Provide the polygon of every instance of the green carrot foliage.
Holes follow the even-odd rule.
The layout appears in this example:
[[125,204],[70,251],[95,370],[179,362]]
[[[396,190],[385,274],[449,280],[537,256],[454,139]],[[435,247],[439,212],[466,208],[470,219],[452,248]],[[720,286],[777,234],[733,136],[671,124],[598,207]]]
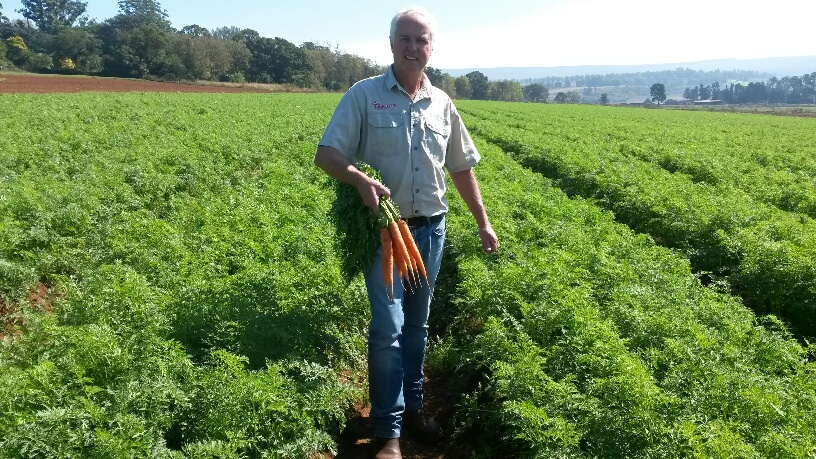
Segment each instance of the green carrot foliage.
[[[75,94],[71,95],[0,95],[0,420],[0,457],[164,457],[313,457],[336,454],[348,411],[365,399],[368,302],[360,270],[370,262],[379,224],[351,187],[342,188],[313,165],[314,151],[340,95],[158,94]],[[813,121],[739,115],[462,101],[458,105],[484,158],[476,169],[488,213],[501,243],[498,254],[484,255],[468,209],[451,186],[446,253],[433,298],[429,363],[455,403],[447,429],[451,451],[468,444],[476,457],[756,457],[811,458],[816,454],[816,376],[813,345],[802,339],[813,316],[815,244],[810,199],[815,175]]]
[[[336,231],[336,250],[340,253],[343,272],[348,282],[370,267],[375,252],[379,244],[379,220],[372,210],[366,207],[358,191],[354,187],[335,180],[334,182],[335,198],[331,206],[330,217]],[[371,177],[381,181],[379,173],[367,164],[360,162],[355,166]]]

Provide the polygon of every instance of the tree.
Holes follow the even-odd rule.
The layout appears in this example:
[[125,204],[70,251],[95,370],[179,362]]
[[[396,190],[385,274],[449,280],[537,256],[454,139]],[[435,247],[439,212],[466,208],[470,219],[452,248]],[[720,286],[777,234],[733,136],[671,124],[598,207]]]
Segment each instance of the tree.
[[[117,76],[142,78],[150,74],[163,74],[167,63],[166,59],[171,36],[171,28],[165,13],[158,9],[158,3],[146,0],[119,1],[121,13],[106,21],[100,26],[98,34],[102,44],[105,73]],[[153,5],[146,5],[142,3],[149,3]]]
[[375,75],[381,74],[386,70],[381,66],[375,65],[370,61],[358,56],[339,52],[326,45],[322,45],[311,42],[305,42],[300,47],[307,55],[309,63],[309,72],[303,75],[306,77],[297,84],[302,84],[307,87],[313,87],[322,86],[329,90],[336,91],[345,89],[357,81]]
[[169,29],[169,23],[167,19],[168,15],[166,11],[162,9],[159,2],[154,0],[119,0],[118,2],[120,13],[121,15],[130,16],[143,16],[147,19],[153,21],[166,24]]
[[205,28],[196,24],[191,24],[193,25],[188,25],[183,27],[179,32],[180,34],[185,35],[190,35],[196,37],[212,36],[208,29]]
[[711,86],[711,97],[712,99],[721,100],[723,99],[722,95],[722,91],[718,82],[714,82]]
[[683,94],[684,98],[688,99],[692,101],[695,101],[699,99],[699,91],[698,87],[694,86],[694,87],[685,89]]
[[312,42],[304,42],[301,46],[307,57],[311,71],[308,78],[304,80],[304,86],[312,88],[329,87],[324,85],[326,78],[328,69],[332,67],[334,59],[330,49],[324,46],[318,45]]
[[457,98],[464,99],[470,99],[472,96],[472,89],[470,84],[470,80],[465,76],[460,76],[455,79],[454,84],[455,85]]
[[520,83],[513,81],[504,80],[496,82],[490,82],[489,99],[491,100],[511,102],[512,101],[523,101],[523,92]]
[[783,77],[782,80],[787,89],[789,87],[788,96],[785,102],[792,104],[803,104],[809,102],[809,95],[801,77],[795,76],[790,76],[788,77]]
[[700,99],[703,100],[710,100],[712,92],[711,91],[711,87],[700,84],[698,90]]
[[86,28],[74,27],[68,28],[61,28],[53,37],[52,43],[48,46],[52,51],[53,56],[57,59],[67,58],[73,62],[77,71],[85,73],[97,73],[102,71],[102,66],[101,43],[90,30]]
[[6,51],[6,55],[16,66],[21,66],[27,63],[30,57],[30,53],[27,46],[22,38],[18,36],[13,36],[5,39]]
[[305,87],[309,87],[318,88],[322,87],[331,90],[337,90],[341,88],[335,77],[335,66],[336,56],[329,46],[319,44],[311,42],[306,42],[301,45],[308,59],[311,71],[308,78],[303,81]]
[[529,102],[533,102],[546,103],[548,99],[549,95],[549,90],[543,85],[539,83],[533,83],[523,87],[524,100]]
[[448,96],[452,98],[456,98],[457,96],[455,80],[451,75],[447,73],[443,73],[440,81],[437,87],[443,90]]
[[557,93],[555,99],[554,97],[554,102],[559,103],[581,103],[581,96],[575,91],[562,91]]
[[808,103],[816,103],[816,72],[812,72],[811,74],[807,74],[803,75],[802,79],[804,87],[803,94],[808,100]]
[[771,103],[781,103],[785,101],[787,95],[787,91],[785,89],[781,80],[775,77],[773,77],[768,80],[767,87],[768,101]]
[[337,90],[349,87],[361,79],[381,74],[385,71],[384,67],[375,65],[370,61],[355,55],[340,52],[335,50],[336,59],[333,68],[330,72],[329,78],[334,82],[334,87],[328,89]]
[[207,80],[228,81],[234,78],[240,79],[239,74],[243,75],[249,64],[250,53],[244,43],[230,40],[223,40],[208,36],[196,36],[185,34],[174,34],[171,39],[173,56],[177,59],[172,61],[183,66],[174,68],[176,77],[193,80]]
[[661,83],[656,83],[651,86],[650,91],[651,99],[653,102],[655,101],[659,104],[666,100],[666,93],[665,86]]
[[443,73],[440,69],[434,68],[430,66],[426,66],[425,73],[433,86],[440,87],[443,79]]
[[251,53],[251,58],[247,76],[252,81],[267,83],[294,83],[308,80],[308,75],[310,71],[309,59],[304,49],[298,47],[285,39],[277,37],[273,39],[267,38],[260,38],[249,41],[247,45]]
[[0,39],[0,70],[9,65],[10,61],[7,60],[6,55],[7,47],[6,49],[6,44],[4,40]]
[[487,100],[489,97],[489,80],[485,75],[478,71],[473,71],[465,75],[470,82],[471,90],[471,98],[477,100]]
[[604,105],[608,105],[609,101],[608,94],[606,93],[602,93],[599,100],[600,104]]
[[[2,5],[0,2],[0,24],[3,24],[8,23],[9,19],[2,14]],[[0,58],[1,60],[4,56],[4,54],[0,53]]]
[[71,27],[78,19],[83,18],[88,3],[77,0],[20,0],[23,8],[17,11],[24,17],[33,21],[39,30],[49,33],[54,33],[61,28],[66,27]]
[[740,103],[765,103],[768,99],[767,88],[765,84],[761,82],[750,82],[746,88],[739,84],[732,85],[734,93],[733,98],[733,102]]
[[219,27],[212,30],[212,36],[224,40],[233,40],[240,41],[240,37],[243,37],[242,30],[241,28],[233,26],[226,27]]
[[726,84],[724,89],[722,92],[722,98],[725,103],[729,104],[736,103],[735,91],[734,84],[730,85]]
[[252,29],[246,29],[241,29],[237,36],[233,37],[233,40],[241,41],[245,43],[249,43],[250,42],[261,38],[260,33]]

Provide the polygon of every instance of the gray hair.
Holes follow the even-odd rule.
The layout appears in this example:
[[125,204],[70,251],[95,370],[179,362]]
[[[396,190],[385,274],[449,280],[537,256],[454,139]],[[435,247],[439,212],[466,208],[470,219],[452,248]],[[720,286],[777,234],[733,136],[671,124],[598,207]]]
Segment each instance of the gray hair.
[[407,9],[406,9],[399,12],[393,17],[390,26],[390,31],[389,38],[391,43],[394,43],[398,22],[405,17],[414,16],[418,16],[424,20],[430,31],[430,40],[432,45],[437,31],[437,26],[435,18],[425,9],[421,7],[412,7]]

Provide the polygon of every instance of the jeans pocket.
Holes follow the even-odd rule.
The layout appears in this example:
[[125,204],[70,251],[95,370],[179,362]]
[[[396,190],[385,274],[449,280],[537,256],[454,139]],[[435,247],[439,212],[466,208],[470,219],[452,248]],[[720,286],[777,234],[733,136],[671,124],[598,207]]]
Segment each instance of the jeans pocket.
[[446,234],[446,220],[444,217],[433,229],[433,234],[438,237],[444,237]]

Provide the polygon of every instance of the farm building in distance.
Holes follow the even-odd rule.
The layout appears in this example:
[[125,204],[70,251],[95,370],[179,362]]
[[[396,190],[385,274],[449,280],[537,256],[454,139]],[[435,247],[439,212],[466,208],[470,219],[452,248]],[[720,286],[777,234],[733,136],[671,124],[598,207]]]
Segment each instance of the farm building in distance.
[[705,100],[698,100],[693,102],[694,105],[720,105],[724,104],[724,100],[712,99],[709,99]]
[[653,103],[650,97],[646,96],[638,96],[640,97],[635,97],[627,99],[624,103],[625,105],[636,106],[652,105]]
[[663,103],[663,105],[673,105],[671,106],[680,105],[692,105],[693,101],[689,99],[685,98],[681,96],[671,97],[666,99]]

